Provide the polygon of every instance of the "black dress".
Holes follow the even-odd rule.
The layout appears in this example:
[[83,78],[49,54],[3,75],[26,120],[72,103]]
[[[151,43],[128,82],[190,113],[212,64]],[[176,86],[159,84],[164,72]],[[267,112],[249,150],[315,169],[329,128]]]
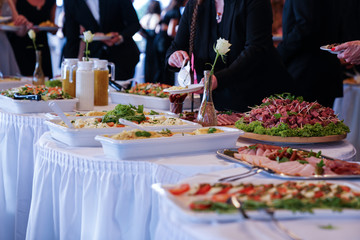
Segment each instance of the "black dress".
[[[27,33],[24,37],[20,37],[15,34],[9,34],[9,39],[11,43],[13,49],[22,75],[27,76],[32,76],[35,68],[36,59],[35,52],[34,48],[28,48],[33,46],[32,40],[28,37]],[[41,9],[37,9],[37,7],[31,5],[28,1],[24,0],[17,0],[16,7],[19,14],[23,15],[31,22],[35,25],[39,25],[40,23],[51,19],[51,11],[55,3],[55,0],[46,0],[45,3]],[[52,78],[52,68],[50,51],[48,43],[47,32],[41,31],[36,34],[36,45],[43,45],[37,49],[42,50],[42,65],[45,76]]]
[[340,60],[334,55],[328,53],[328,52],[320,50],[320,46],[339,42],[339,17],[340,9],[336,9],[335,0],[300,0],[287,0],[284,5],[283,18],[283,40],[278,46],[278,50],[289,72],[295,80],[296,94],[302,96],[308,101],[317,101],[321,104],[328,107],[333,107],[333,103],[336,97],[343,96]]
[[[156,72],[154,78],[155,82],[166,83],[164,84],[174,85],[174,73],[165,69],[166,65],[165,60],[166,56],[166,52],[170,46],[173,38],[167,34],[167,31],[160,31],[155,37],[154,41],[155,47],[155,54],[156,66],[155,64]],[[176,19],[180,20],[181,16],[180,9],[176,7],[176,8],[168,11],[164,16],[160,23],[160,24],[164,24],[169,25],[171,19]]]
[[[291,78],[284,67],[276,50],[273,45],[272,36],[272,13],[270,1],[266,0],[225,0],[223,17],[220,25],[217,24],[216,17],[216,13],[214,1],[204,1],[199,8],[197,26],[194,45],[194,60],[198,82],[203,76],[203,71],[209,68],[208,62],[212,64],[216,56],[213,47],[219,37],[221,37],[229,41],[232,45],[226,57],[226,63],[222,63],[220,59],[217,63],[215,69],[215,75],[218,81],[218,87],[213,92],[213,98],[216,110],[233,110],[243,112],[249,110],[248,106],[253,106],[261,103],[262,99],[276,93],[291,92]],[[177,34],[167,53],[167,60],[173,52],[180,50],[189,51],[189,42],[191,18],[196,0],[190,0],[188,3],[182,16]]]

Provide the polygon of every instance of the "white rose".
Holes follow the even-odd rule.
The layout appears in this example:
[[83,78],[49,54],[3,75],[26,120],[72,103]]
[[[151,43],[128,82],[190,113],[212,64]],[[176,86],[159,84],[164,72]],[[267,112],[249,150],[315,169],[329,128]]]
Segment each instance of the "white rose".
[[36,38],[36,34],[34,30],[33,31],[32,29],[28,31],[28,35],[31,40],[32,38],[32,40]]
[[224,55],[231,50],[230,49],[231,44],[226,40],[221,38],[220,37],[217,41],[216,47],[215,48],[217,52],[221,55]]
[[89,43],[92,42],[94,36],[95,35],[90,32],[92,31],[87,31],[83,33],[84,38],[84,42],[85,41]]

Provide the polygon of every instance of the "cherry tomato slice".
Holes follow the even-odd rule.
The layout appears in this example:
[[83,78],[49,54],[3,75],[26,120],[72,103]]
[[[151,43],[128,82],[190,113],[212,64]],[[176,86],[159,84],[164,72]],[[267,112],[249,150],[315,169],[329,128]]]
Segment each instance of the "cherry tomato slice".
[[173,188],[169,189],[169,192],[174,195],[180,195],[186,192],[190,189],[190,185],[188,184],[182,184],[178,186]]
[[211,185],[209,184],[200,184],[200,186],[198,190],[195,194],[196,195],[201,195],[205,194],[211,189]]

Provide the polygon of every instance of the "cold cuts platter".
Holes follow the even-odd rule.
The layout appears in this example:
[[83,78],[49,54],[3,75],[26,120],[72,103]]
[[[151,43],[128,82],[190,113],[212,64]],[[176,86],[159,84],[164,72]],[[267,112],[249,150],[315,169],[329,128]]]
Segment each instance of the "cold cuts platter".
[[360,164],[351,162],[344,161],[321,155],[321,152],[316,153],[311,151],[296,149],[289,147],[281,147],[272,145],[260,144],[254,144],[252,145],[244,146],[237,149],[226,149],[218,150],[217,154],[221,157],[233,162],[240,163],[255,170],[261,169],[263,171],[260,171],[275,177],[290,179],[360,179]]
[[240,137],[244,138],[257,140],[270,142],[289,143],[300,144],[321,143],[339,141],[346,138],[347,134],[338,135],[334,135],[318,137],[287,137],[273,136],[257,134],[253,133],[246,132]]

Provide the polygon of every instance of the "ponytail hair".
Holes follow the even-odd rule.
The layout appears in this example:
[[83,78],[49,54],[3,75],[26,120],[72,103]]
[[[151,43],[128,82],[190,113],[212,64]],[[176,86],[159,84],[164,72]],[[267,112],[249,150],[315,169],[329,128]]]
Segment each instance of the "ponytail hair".
[[189,46],[189,55],[190,59],[191,59],[193,52],[194,48],[195,34],[196,32],[197,18],[199,6],[202,4],[203,0],[197,0],[196,2],[192,16],[190,28]]

